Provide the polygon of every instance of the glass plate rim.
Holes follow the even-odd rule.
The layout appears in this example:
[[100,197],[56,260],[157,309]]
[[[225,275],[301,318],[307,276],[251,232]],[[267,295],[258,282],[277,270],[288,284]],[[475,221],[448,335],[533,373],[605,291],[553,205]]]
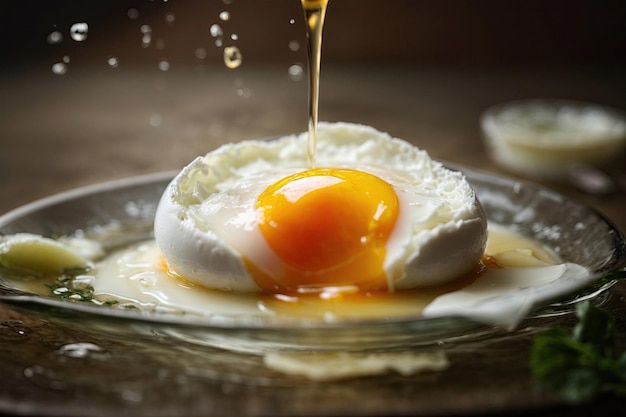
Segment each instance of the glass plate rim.
[[[349,319],[337,321],[324,321],[316,319],[277,319],[270,317],[253,317],[249,318],[222,316],[189,316],[127,310],[117,310],[95,305],[67,301],[56,298],[27,293],[8,287],[0,278],[0,301],[23,306],[42,307],[89,315],[96,318],[140,322],[147,324],[181,326],[194,329],[228,331],[325,330],[389,328],[398,326],[404,328],[412,325],[437,326],[444,323],[455,322],[478,325],[482,325],[466,317],[453,315],[433,317],[417,317],[382,319]],[[0,215],[0,228],[23,216],[51,206],[77,198],[129,187],[163,183],[163,188],[179,171],[162,171],[152,173],[111,180],[79,187],[44,197],[22,205]],[[545,186],[521,179],[514,178],[443,161],[438,161],[448,168],[485,181],[507,184],[517,183],[524,187],[530,187],[536,191],[563,197],[582,205],[604,223],[614,234],[614,247],[617,253],[601,270],[595,271],[593,282],[598,282],[606,275],[623,267],[626,263],[626,242],[623,231],[618,228],[613,221],[596,209],[585,203],[559,193]],[[551,297],[535,307],[532,312],[538,314],[542,308],[558,313],[559,303],[567,305],[599,295],[612,287],[617,282],[609,276],[599,287],[580,297],[565,299],[566,293]]]

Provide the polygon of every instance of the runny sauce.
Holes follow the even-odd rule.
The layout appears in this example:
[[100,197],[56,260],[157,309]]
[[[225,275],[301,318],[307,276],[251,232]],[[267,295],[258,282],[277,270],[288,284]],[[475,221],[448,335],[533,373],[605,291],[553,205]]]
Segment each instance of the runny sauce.
[[[563,262],[552,250],[533,240],[509,231],[502,227],[491,227],[486,252],[481,263],[472,271],[447,284],[419,289],[393,292],[353,292],[330,288],[323,293],[309,294],[286,294],[240,293],[211,290],[170,274],[162,261],[162,256],[153,240],[128,245],[109,254],[88,275],[81,275],[81,279],[89,278],[93,285],[93,300],[98,304],[106,303],[113,309],[137,308],[147,311],[171,311],[176,314],[217,315],[239,317],[257,317],[261,316],[331,320],[354,319],[381,319],[419,317],[424,308],[442,295],[460,292],[471,301],[473,296],[481,296],[481,292],[463,290],[481,280],[492,281],[492,274],[498,274],[497,279],[510,282],[510,288],[521,288],[530,286],[526,272],[530,271],[539,278],[544,274],[553,274],[548,268]],[[27,280],[19,279],[10,282],[11,287],[36,294],[49,295],[54,277],[44,276]],[[69,284],[71,288],[75,288],[77,281]]]
[[240,293],[211,290],[169,274],[162,262],[162,257],[154,242],[149,241],[127,247],[112,253],[96,267],[94,288],[96,296],[102,300],[120,300],[113,308],[120,307],[128,303],[144,309],[162,308],[194,314],[250,316],[296,317],[337,320],[359,318],[394,318],[419,316],[424,308],[439,296],[459,291],[480,280],[488,280],[493,273],[505,274],[504,278],[516,282],[521,286],[529,285],[523,276],[517,277],[518,271],[533,267],[540,267],[534,273],[542,274],[541,267],[559,264],[561,260],[550,249],[535,241],[499,227],[490,230],[486,254],[480,264],[467,274],[447,284],[413,290],[406,290],[389,293],[381,291],[365,292],[335,291],[331,288],[322,293],[310,294],[286,294]]

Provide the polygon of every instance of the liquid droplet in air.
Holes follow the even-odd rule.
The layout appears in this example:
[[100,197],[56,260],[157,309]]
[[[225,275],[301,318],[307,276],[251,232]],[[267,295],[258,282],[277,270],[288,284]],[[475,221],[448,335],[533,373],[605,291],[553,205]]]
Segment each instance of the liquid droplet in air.
[[52,70],[53,74],[58,75],[63,75],[67,73],[67,66],[66,64],[62,62],[59,62],[52,65]]
[[108,65],[112,68],[117,68],[119,65],[119,61],[117,57],[110,57],[107,61]]
[[300,47],[300,43],[296,40],[293,40],[289,42],[288,46],[290,50],[294,52],[299,51]]
[[135,20],[139,17],[139,13],[138,9],[134,8],[130,8],[127,12],[127,15],[130,20]]
[[163,59],[161,59],[158,64],[158,68],[162,71],[168,71],[170,68],[170,64],[167,60]]
[[152,29],[149,25],[145,24],[140,27],[140,31],[142,34],[142,46],[143,48],[147,48],[151,43],[152,39]]
[[176,18],[174,13],[167,13],[165,16],[165,20],[168,25],[172,26],[174,23]]
[[252,91],[248,88],[242,87],[244,88],[238,88],[236,92],[237,96],[244,98],[250,98],[252,94]]
[[221,11],[219,15],[219,19],[223,21],[228,21],[230,18],[230,13],[227,11]]
[[302,66],[298,64],[293,64],[295,65],[291,65],[288,69],[288,74],[291,80],[294,81],[299,81],[303,78],[304,74],[304,70]]
[[62,42],[63,40],[63,36],[61,32],[59,31],[53,31],[48,35],[47,39],[47,43],[50,44],[57,44]]
[[217,38],[215,40],[215,46],[219,48],[223,45],[223,30],[220,25],[216,24],[212,24],[209,30],[210,34],[213,38]]
[[200,60],[202,60],[206,58],[207,57],[207,53],[206,49],[202,48],[197,48],[194,53],[195,57]]
[[219,37],[223,36],[223,31],[220,25],[216,24],[212,24],[209,30],[212,37]]
[[242,55],[239,49],[235,46],[229,46],[224,48],[223,56],[225,64],[227,68],[234,69],[239,67],[242,63]]
[[84,22],[77,22],[79,23],[74,23],[70,28],[70,35],[73,40],[78,42],[86,40],[88,32],[88,24]]

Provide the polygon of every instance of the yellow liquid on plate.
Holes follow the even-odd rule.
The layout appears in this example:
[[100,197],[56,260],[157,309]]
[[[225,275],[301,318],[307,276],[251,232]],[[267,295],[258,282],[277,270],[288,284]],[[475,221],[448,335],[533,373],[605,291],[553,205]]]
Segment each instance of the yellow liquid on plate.
[[[183,313],[195,315],[220,315],[236,317],[249,317],[300,318],[322,320],[381,319],[397,319],[420,316],[424,308],[439,296],[460,291],[480,279],[487,278],[494,272],[500,271],[499,278],[514,279],[521,288],[529,285],[523,277],[514,278],[517,271],[535,267],[533,274],[543,274],[541,267],[559,264],[561,260],[551,249],[529,238],[515,234],[501,227],[490,229],[486,255],[473,271],[448,284],[413,290],[405,290],[392,293],[382,292],[366,292],[354,293],[329,290],[319,294],[287,294],[235,293],[211,290],[169,274],[162,261],[162,256],[153,240],[130,245],[111,253],[96,265],[95,270],[88,272],[93,278],[94,297],[100,303],[116,300],[109,308],[123,309],[129,306],[149,311],[170,311],[177,315]],[[47,276],[38,278],[9,280],[10,285],[14,288],[41,295],[51,295],[50,285],[56,277]]]
[[[561,260],[552,250],[533,240],[510,232],[499,226],[490,230],[486,255],[473,271],[448,284],[413,290],[405,290],[392,293],[382,292],[347,292],[328,290],[323,293],[311,294],[288,294],[234,293],[208,289],[168,273],[156,244],[153,240],[127,246],[111,253],[96,265],[95,270],[88,273],[93,276],[94,297],[102,302],[117,300],[110,308],[124,308],[129,305],[146,310],[172,311],[176,314],[243,316],[252,317],[263,316],[289,318],[309,318],[326,320],[359,319],[380,319],[418,317],[424,308],[441,295],[462,290],[477,280],[482,279],[497,271],[506,271],[503,279],[510,279],[515,270],[560,264]],[[15,288],[42,295],[50,295],[50,283],[56,278],[48,276],[37,279],[18,279],[10,284]],[[521,287],[528,285],[523,278],[519,278]],[[535,272],[541,274],[541,268]]]

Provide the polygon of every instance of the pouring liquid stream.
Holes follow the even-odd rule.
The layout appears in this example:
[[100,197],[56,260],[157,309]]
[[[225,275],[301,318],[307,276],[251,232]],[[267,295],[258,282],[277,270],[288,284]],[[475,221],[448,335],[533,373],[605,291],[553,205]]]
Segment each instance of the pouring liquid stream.
[[316,162],[315,158],[317,137],[317,128],[319,116],[319,86],[321,62],[321,53],[323,26],[327,7],[329,0],[301,0],[305,16],[307,28],[308,50],[309,84],[309,108],[308,137],[307,153],[310,169],[315,168]]

